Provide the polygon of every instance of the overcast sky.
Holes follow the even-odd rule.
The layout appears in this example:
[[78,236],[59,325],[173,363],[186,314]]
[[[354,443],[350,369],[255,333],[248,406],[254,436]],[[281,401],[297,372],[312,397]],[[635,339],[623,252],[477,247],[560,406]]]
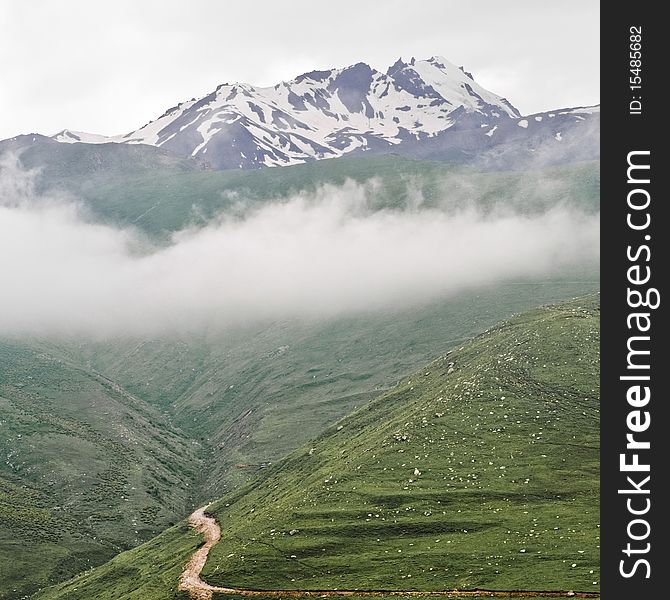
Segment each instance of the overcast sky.
[[480,0],[473,2],[446,0],[340,0],[336,2],[257,0],[240,2],[231,0],[7,0],[0,2],[0,139],[31,132],[51,134],[65,128],[112,135],[134,130],[180,101],[210,93],[219,83],[241,81],[261,86],[271,85],[310,70],[344,66],[363,61],[383,71],[398,58],[442,56],[472,72],[476,80],[486,88],[506,97],[524,113],[599,102],[599,2],[595,0],[564,0],[557,2]]

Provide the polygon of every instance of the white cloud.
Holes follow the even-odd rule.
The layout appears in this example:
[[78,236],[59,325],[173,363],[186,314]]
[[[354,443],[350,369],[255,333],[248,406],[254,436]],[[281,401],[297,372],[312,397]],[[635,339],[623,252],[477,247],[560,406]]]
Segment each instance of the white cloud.
[[599,217],[559,208],[532,217],[501,213],[485,216],[470,208],[449,212],[438,210],[368,211],[364,191],[358,184],[324,188],[312,197],[301,196],[282,203],[273,202],[243,217],[225,218],[205,228],[179,232],[168,247],[150,248],[135,231],[121,230],[87,221],[73,202],[34,194],[29,176],[5,166],[0,191],[0,269],[3,291],[0,297],[0,334],[75,333],[102,335],[129,333],[146,334],[216,327],[239,321],[327,315],[421,302],[505,279],[544,276],[562,267],[598,259]]

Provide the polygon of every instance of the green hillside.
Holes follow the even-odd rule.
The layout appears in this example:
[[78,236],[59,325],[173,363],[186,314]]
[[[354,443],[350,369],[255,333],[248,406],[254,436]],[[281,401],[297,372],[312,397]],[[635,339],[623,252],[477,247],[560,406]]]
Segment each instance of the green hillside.
[[39,154],[26,162],[33,168],[46,161],[38,181],[40,190],[65,190],[82,199],[95,219],[115,225],[137,227],[157,239],[166,239],[170,233],[188,226],[202,226],[221,213],[239,214],[272,200],[282,200],[299,195],[313,194],[325,186],[341,186],[348,182],[359,184],[370,209],[433,207],[456,208],[474,204],[486,212],[501,206],[507,211],[536,214],[558,204],[574,206],[588,213],[599,211],[600,162],[578,163],[534,171],[512,172],[485,172],[469,167],[436,162],[413,160],[394,155],[339,158],[286,167],[246,171],[201,171],[186,161],[171,164],[166,158],[140,154],[135,161],[124,152],[121,157],[115,143],[99,147],[102,166],[89,160],[81,162],[69,151],[66,158]]
[[[3,515],[6,519],[0,549],[0,598],[19,598],[32,589],[64,579],[147,539],[207,499],[217,497],[254,477],[265,464],[275,462],[436,355],[515,312],[597,288],[597,283],[559,281],[500,285],[433,304],[401,311],[353,316],[329,321],[272,323],[215,336],[142,340],[0,340],[0,441]],[[79,535],[78,523],[86,523],[86,536]],[[164,434],[175,442],[168,446],[160,442]],[[204,459],[209,468],[199,468]]]
[[[597,295],[555,306],[533,310],[495,327],[441,357],[271,467],[250,484],[218,501],[210,509],[222,527],[222,539],[212,550],[202,575],[208,583],[262,589],[334,589],[431,590],[465,588],[598,591],[599,551],[599,305]],[[37,595],[41,599],[180,599],[175,589],[180,568],[197,544],[197,536],[180,524],[149,542],[73,580]]]
[[37,170],[41,182],[46,185],[54,181],[75,183],[90,179],[99,179],[160,172],[181,172],[203,170],[203,165],[190,158],[180,157],[170,152],[154,146],[143,145],[108,143],[102,144],[62,143],[38,134],[28,134],[11,139],[0,141],[0,154],[8,152],[18,155],[21,163],[26,169]]
[[54,583],[107,560],[119,552],[141,543],[181,518],[192,503],[189,483],[195,479],[199,468],[198,448],[154,408],[133,397],[113,382],[86,369],[68,362],[40,343],[27,344],[0,340],[0,548],[0,598],[20,597],[50,582]]
[[122,384],[124,388],[167,413],[178,427],[203,445],[210,468],[202,489],[203,498],[215,497],[246,481],[265,464],[275,462],[343,416],[356,409],[434,357],[513,314],[599,289],[597,282],[556,280],[539,283],[517,282],[478,289],[432,304],[318,321],[284,321],[245,327],[219,335],[156,339],[143,341],[131,340],[68,347],[77,362],[93,364],[94,368]]
[[[3,526],[0,547],[0,598],[21,598],[27,591],[67,578],[147,539],[209,498],[218,497],[253,478],[266,464],[275,462],[430,359],[515,312],[597,288],[597,283],[559,281],[497,285],[425,306],[325,321],[269,323],[220,335],[146,340],[0,340],[0,437]],[[86,524],[86,535],[79,534],[78,522]]]

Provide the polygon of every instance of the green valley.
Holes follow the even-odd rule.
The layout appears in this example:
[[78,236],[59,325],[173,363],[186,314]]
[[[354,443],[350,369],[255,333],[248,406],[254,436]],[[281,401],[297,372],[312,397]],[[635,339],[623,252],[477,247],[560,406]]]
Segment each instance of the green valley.
[[199,447],[181,432],[160,412],[129,394],[114,382],[90,370],[68,362],[43,344],[2,341],[0,345],[0,452],[3,458],[0,468],[0,582],[0,598],[19,597],[44,585],[67,578],[149,538],[180,518],[193,502],[190,485],[197,477],[199,466]]
[[[224,496],[208,509],[221,525],[222,540],[211,549],[202,577],[209,584],[253,589],[318,590],[328,589],[389,590],[494,589],[598,591],[599,324],[598,296],[592,296],[553,306],[532,310],[502,323],[441,356],[264,471],[250,483]],[[104,565],[39,595],[39,599],[181,598],[175,587],[182,567],[198,543],[198,536],[182,522],[148,543],[120,555]]]

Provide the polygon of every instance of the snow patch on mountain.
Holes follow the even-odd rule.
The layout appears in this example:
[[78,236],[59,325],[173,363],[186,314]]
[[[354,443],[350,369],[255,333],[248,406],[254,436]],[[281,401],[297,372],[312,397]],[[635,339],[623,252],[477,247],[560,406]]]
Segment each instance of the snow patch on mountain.
[[108,143],[117,141],[116,137],[107,136],[65,129],[50,137],[58,142],[67,143],[80,143],[97,144]]

